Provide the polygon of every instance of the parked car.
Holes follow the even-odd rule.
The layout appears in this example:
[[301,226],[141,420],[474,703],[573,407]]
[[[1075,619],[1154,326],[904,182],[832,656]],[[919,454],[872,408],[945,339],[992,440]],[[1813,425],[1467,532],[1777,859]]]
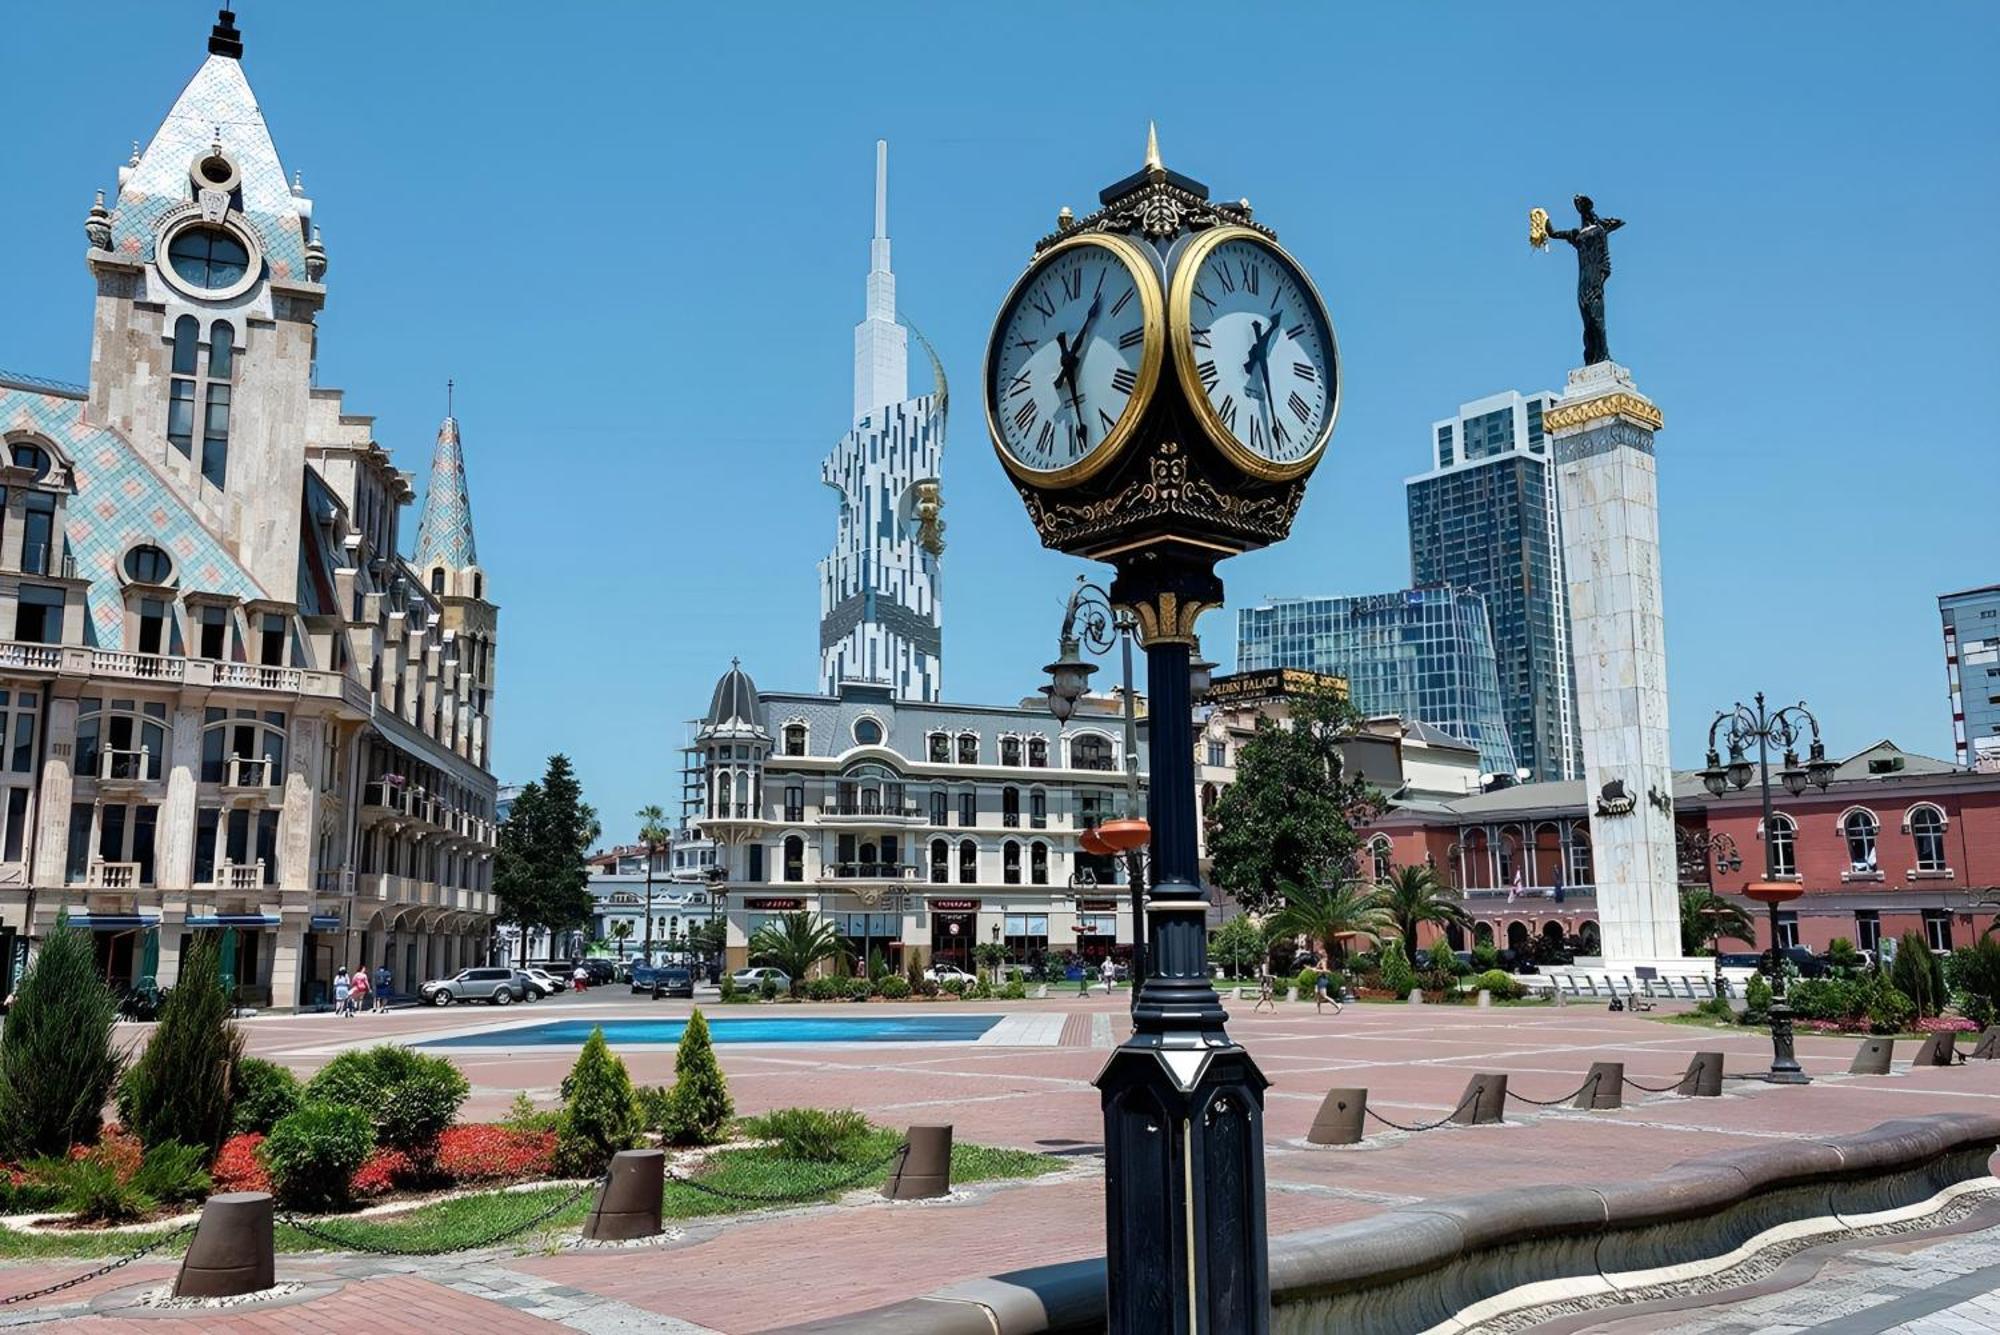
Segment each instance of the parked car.
[[[1807,948],[1795,946],[1786,948],[1782,952],[1787,960],[1795,966],[1802,978],[1819,978],[1827,973],[1827,962]],[[1763,971],[1768,952],[1739,952],[1722,954],[1717,958],[1721,968],[1754,971]]]
[[[589,983],[592,987],[606,985],[617,981],[617,964],[609,958],[591,957],[580,961],[587,973]],[[569,970],[573,974],[574,966]]]
[[976,976],[955,965],[947,963],[933,966],[924,971],[925,980],[941,985],[954,979],[962,980],[968,986],[976,981]]
[[651,970],[651,995],[656,1000],[663,997],[692,999],[694,994],[694,983],[691,971],[687,967],[676,965],[662,965]]
[[734,984],[738,989],[754,991],[760,989],[765,978],[771,978],[780,992],[787,991],[791,983],[790,976],[780,969],[768,966],[747,968],[730,975]]
[[657,971],[656,967],[639,961],[633,965],[629,973],[630,991],[634,994],[650,993],[653,989],[654,977]]
[[447,1006],[458,1000],[483,1001],[496,1005],[508,1005],[515,1001],[527,999],[529,988],[526,974],[512,969],[496,967],[467,968],[446,979],[425,981],[420,988],[419,995],[422,1000],[438,1006]]
[[520,971],[528,981],[531,990],[530,1001],[565,991],[564,984],[546,970],[539,967],[531,966]]

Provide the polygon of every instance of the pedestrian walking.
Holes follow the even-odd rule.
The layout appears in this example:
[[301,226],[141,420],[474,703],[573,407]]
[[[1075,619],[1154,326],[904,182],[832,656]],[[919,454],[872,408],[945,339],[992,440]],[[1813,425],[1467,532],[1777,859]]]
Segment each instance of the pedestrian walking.
[[1325,1006],[1330,1002],[1333,1006],[1336,1015],[1340,1014],[1343,1008],[1340,1000],[1332,996],[1330,988],[1331,980],[1330,974],[1322,967],[1315,973],[1315,993],[1316,1013],[1323,1013]]
[[386,963],[376,969],[371,990],[375,1011],[386,1013],[388,996],[390,992],[392,979],[391,972]]
[[1275,1013],[1274,981],[1267,965],[1260,973],[1258,999],[1253,1009],[1253,1013],[1267,1009]]
[[1117,976],[1117,966],[1108,956],[1104,961],[1102,967],[1102,980],[1107,996],[1113,992],[1115,980]]
[[573,991],[580,993],[587,990],[588,980],[588,971],[580,961],[575,966],[572,973]]
[[346,966],[341,966],[334,977],[334,1014],[342,1016],[347,1016],[351,991],[350,978]]
[[369,1005],[370,978],[365,965],[356,968],[350,978],[350,1014],[357,1014]]

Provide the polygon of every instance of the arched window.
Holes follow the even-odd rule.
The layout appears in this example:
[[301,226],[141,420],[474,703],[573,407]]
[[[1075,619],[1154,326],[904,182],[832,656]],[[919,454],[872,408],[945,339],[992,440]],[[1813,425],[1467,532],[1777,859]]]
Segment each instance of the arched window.
[[160,780],[171,737],[165,703],[85,697],[78,702],[74,771],[79,778]]
[[934,884],[947,884],[949,877],[949,845],[946,840],[933,840],[930,846],[930,881]]
[[932,733],[927,740],[927,754],[931,762],[940,764],[949,763],[951,758],[951,746],[949,737],[942,733]]
[[1022,744],[1018,737],[1009,736],[1000,739],[1000,762],[1003,766],[1018,767],[1022,762]]
[[1017,842],[1010,840],[1003,844],[1003,882],[1010,885],[1017,885],[1021,883],[1021,849]]
[[170,399],[167,433],[170,443],[185,457],[191,457],[197,392],[195,377],[199,362],[199,322],[191,315],[183,315],[176,321],[172,345]]
[[1046,767],[1048,763],[1048,742],[1046,738],[1037,736],[1029,739],[1028,744],[1028,766],[1037,768]]
[[798,836],[790,836],[784,841],[783,852],[783,881],[791,883],[796,883],[804,881],[804,840]]
[[959,879],[962,884],[970,884],[975,882],[977,877],[977,844],[971,840],[965,840],[959,844]]
[[807,755],[807,729],[804,723],[792,723],[785,725],[783,732],[783,753],[787,756],[801,757]]
[[219,488],[225,485],[230,424],[233,358],[233,331],[228,324],[219,321],[211,327],[208,381],[205,391],[202,438],[201,474],[206,481]]
[[1047,793],[1039,788],[1030,792],[1030,824],[1032,828],[1042,829],[1047,827]]
[[1086,733],[1073,738],[1071,744],[1071,758],[1073,768],[1084,770],[1110,771],[1114,768],[1111,741],[1100,734]]
[[1030,861],[1030,879],[1032,884],[1046,886],[1049,882],[1049,848],[1045,843],[1038,842],[1031,844]]
[[1794,876],[1798,875],[1796,855],[1796,826],[1791,817],[1781,813],[1773,816],[1770,828],[1765,834],[1769,841],[1769,852],[1773,873],[1778,876]]
[[1851,870],[1857,872],[1874,872],[1877,866],[1877,837],[1879,830],[1879,822],[1872,812],[1858,808],[1847,813],[1842,819],[1842,830],[1846,841]]
[[1391,841],[1385,836],[1378,836],[1369,844],[1371,867],[1371,878],[1378,883],[1388,881],[1393,870]]
[[278,785],[284,773],[286,716],[282,712],[210,707],[205,711],[202,751],[201,781],[240,787],[265,787]]
[[442,567],[434,567],[430,573],[430,586],[431,592],[434,596],[443,597],[445,590],[445,573]]
[[967,733],[960,736],[957,741],[957,761],[962,764],[977,764],[979,760],[979,740],[976,735]]
[[1946,821],[1942,813],[1937,807],[1925,805],[1913,808],[1908,814],[1907,825],[1915,847],[1916,870],[1930,872],[1945,871],[1947,867],[1945,844]]
[[1567,854],[1569,881],[1572,886],[1587,887],[1594,884],[1594,874],[1590,841],[1586,826],[1570,830]]
[[1018,827],[1020,823],[1020,794],[1017,788],[1009,786],[1002,789],[1002,825],[1008,827]]
[[717,818],[727,818],[731,813],[733,786],[733,777],[728,770],[717,770],[715,777],[715,788],[711,814]]
[[10,445],[8,453],[11,464],[15,467],[31,470],[37,481],[46,476],[52,467],[52,460],[47,451],[34,443],[19,441]]
[[1461,840],[1459,856],[1462,868],[1463,889],[1490,889],[1492,882],[1492,869],[1490,859],[1490,848],[1484,830],[1473,829],[1466,832]]

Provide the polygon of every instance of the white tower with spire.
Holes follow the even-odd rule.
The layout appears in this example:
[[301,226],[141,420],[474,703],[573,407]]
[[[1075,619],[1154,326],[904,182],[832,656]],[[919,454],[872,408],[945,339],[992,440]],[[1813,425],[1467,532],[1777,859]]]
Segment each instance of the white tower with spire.
[[822,464],[822,480],[840,496],[835,547],[820,564],[822,688],[832,693],[843,680],[891,684],[901,699],[935,701],[941,693],[940,560],[943,548],[939,476],[949,395],[940,363],[931,355],[934,383],[931,394],[908,396],[908,329],[898,323],[887,223],[887,144],[877,141],[874,216],[864,319],[855,327],[854,406],[851,428]]

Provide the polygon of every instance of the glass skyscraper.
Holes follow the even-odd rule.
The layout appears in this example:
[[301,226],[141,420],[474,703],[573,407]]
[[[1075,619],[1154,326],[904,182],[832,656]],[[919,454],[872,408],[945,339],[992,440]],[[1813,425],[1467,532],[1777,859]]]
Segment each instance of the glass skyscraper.
[[1957,763],[1989,772],[2000,772],[2000,584],[1942,595],[1938,599],[1943,629]]
[[1486,603],[1476,592],[1439,587],[1363,596],[1284,599],[1238,612],[1238,671],[1298,668],[1346,678],[1351,702],[1365,715],[1395,714],[1407,720],[1419,720],[1478,748],[1483,771],[1513,776],[1518,764],[1505,720]]
[[1406,481],[1413,585],[1471,589],[1485,598],[1507,730],[1520,765],[1536,781],[1577,778],[1583,773],[1555,470],[1541,422],[1557,396],[1508,391],[1460,406],[1457,416],[1434,423],[1432,470]]

